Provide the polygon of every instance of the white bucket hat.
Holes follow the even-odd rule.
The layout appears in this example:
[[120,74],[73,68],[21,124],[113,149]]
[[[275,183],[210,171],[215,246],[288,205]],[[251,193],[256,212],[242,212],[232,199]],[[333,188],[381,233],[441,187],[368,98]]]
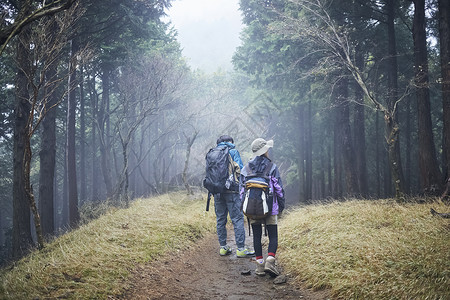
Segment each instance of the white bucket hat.
[[273,147],[273,140],[269,140],[267,141],[262,138],[257,138],[252,142],[251,146],[254,156],[259,156],[265,154],[269,149]]

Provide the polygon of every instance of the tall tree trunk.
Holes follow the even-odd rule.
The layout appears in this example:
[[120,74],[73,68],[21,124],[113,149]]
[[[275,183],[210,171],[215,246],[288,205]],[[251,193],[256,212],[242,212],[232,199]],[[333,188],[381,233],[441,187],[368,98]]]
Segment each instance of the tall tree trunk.
[[[4,229],[6,229],[5,219],[6,219],[2,212],[4,210],[0,209],[0,253],[4,253],[3,250],[3,248],[5,244],[5,233]],[[4,259],[3,255],[1,255],[0,258],[0,262]]]
[[69,225],[73,228],[77,226],[79,221],[78,200],[76,168],[76,156],[75,141],[76,121],[75,117],[76,113],[76,66],[77,44],[75,40],[71,40],[71,52],[69,68],[69,79],[68,86],[69,90],[68,95],[67,122],[67,168],[69,213]]
[[427,47],[426,42],[425,0],[414,0],[414,8],[413,31],[414,47],[415,75],[416,93],[418,109],[418,132],[419,154],[420,181],[422,190],[426,192],[440,191],[442,187],[441,174],[437,160],[432,128],[429,88],[428,71]]
[[[136,184],[136,180],[137,178],[136,173],[137,163],[136,158],[134,155],[130,155],[129,160],[129,164],[131,172],[130,171],[129,178],[130,183],[129,192],[132,199],[136,197],[137,189]],[[130,142],[132,143],[131,148],[135,150],[138,146],[138,145],[135,138]],[[132,150],[131,153],[133,152]]]
[[[92,177],[91,175],[92,180],[91,185],[92,191],[91,200],[94,201],[98,201],[99,199],[99,191],[98,170],[97,153],[96,136],[97,128],[94,123],[94,125],[92,128],[92,140],[91,144],[92,150],[92,167],[91,172],[92,170]],[[95,116],[92,117],[95,118]]]
[[[388,106],[391,111],[393,111],[395,102],[398,100],[398,73],[397,52],[396,48],[395,25],[395,15],[394,0],[387,0],[386,4],[387,16],[388,47],[388,52],[387,65],[388,71],[387,75],[388,79]],[[397,120],[397,110],[394,113],[395,120]]]
[[311,200],[313,196],[312,195],[313,174],[312,161],[312,122],[311,101],[309,101],[307,105],[307,109],[305,113],[307,119],[306,123],[306,127],[305,146],[305,153],[306,183],[306,187],[305,192],[306,196],[306,200]]
[[375,144],[376,142],[376,152],[375,156],[376,164],[376,176],[375,174],[376,180],[376,192],[377,198],[381,198],[381,166],[380,168],[381,163],[380,144],[380,132],[379,127],[380,129],[379,121],[380,117],[379,116],[379,112],[377,111],[375,116],[376,120],[375,123],[376,133],[375,135],[376,139]]
[[393,116],[385,113],[385,119],[387,130],[387,134],[386,141],[387,139],[389,158],[390,166],[390,170],[392,175],[392,179],[395,187],[395,196],[398,201],[404,201],[405,191],[404,184],[404,180],[401,161],[400,155],[399,142],[399,127]]
[[443,113],[443,171],[445,179],[450,180],[450,3],[446,0],[438,0],[439,8],[439,27],[440,49],[440,57],[442,81],[442,91]]
[[359,194],[359,190],[356,167],[354,159],[356,155],[353,145],[352,136],[350,128],[350,117],[348,93],[348,79],[344,77],[338,79],[339,81],[336,85],[335,94],[336,92],[337,114],[337,127],[339,131],[339,141],[341,144],[343,163],[343,169],[345,176],[346,191],[348,196],[355,196]]
[[304,143],[304,138],[305,132],[301,129],[305,128],[304,121],[304,115],[303,106],[299,104],[298,111],[298,121],[299,121],[298,125],[299,130],[298,155],[297,159],[298,169],[299,184],[298,186],[299,198],[302,202],[306,200],[306,189],[305,170],[305,166],[304,162],[305,158]]
[[333,165],[332,167],[331,149],[327,149],[327,171],[328,178],[327,187],[328,187],[326,196],[328,197],[332,197],[333,195],[333,184],[332,175]]
[[16,52],[16,60],[18,65],[15,84],[16,91],[15,92],[14,129],[13,140],[14,138],[13,161],[13,217],[12,248],[13,258],[18,258],[24,255],[32,245],[32,240],[30,218],[30,209],[25,189],[25,177],[23,165],[24,161],[25,147],[27,136],[27,131],[26,127],[30,112],[31,106],[29,102],[29,84],[27,76],[24,72],[30,70],[29,53],[29,48],[30,32],[29,28],[25,28],[18,36]]
[[25,141],[25,146],[23,166],[24,172],[24,187],[29,205],[33,216],[34,226],[36,231],[37,243],[39,249],[42,249],[44,246],[44,240],[42,232],[41,225],[40,217],[34,195],[33,187],[31,183],[31,164],[32,158],[31,139],[33,135],[34,106],[36,105],[36,101],[38,96],[36,89],[35,92],[32,106],[27,123],[27,137]]
[[41,219],[42,231],[45,237],[48,237],[54,234],[55,230],[54,215],[54,183],[56,164],[56,107],[52,107],[58,103],[58,97],[55,90],[55,85],[57,73],[57,66],[56,63],[49,67],[46,73],[46,89],[45,93],[48,98],[47,105],[50,109],[46,113],[42,122],[41,141],[41,149],[39,153],[40,159],[39,186],[39,204]]
[[110,99],[109,100],[110,86],[110,70],[105,66],[103,67],[102,82],[103,89],[102,98],[102,102],[101,106],[98,111],[98,120],[100,132],[99,131],[100,141],[101,163],[102,170],[108,199],[113,196],[113,187],[111,173],[111,168],[112,160],[110,159],[111,155],[109,148],[109,115],[108,117],[109,111],[108,110]]
[[405,151],[406,155],[405,160],[406,163],[405,168],[405,175],[406,173],[405,182],[405,191],[410,194],[412,193],[411,186],[411,180],[413,172],[412,171],[412,159],[411,155],[412,151],[411,134],[412,136],[411,121],[411,98],[406,99],[405,110]]
[[97,118],[97,112],[98,106],[97,95],[95,89],[95,75],[92,75],[92,78],[89,79],[89,87],[90,93],[91,111],[92,117],[91,115],[92,124],[91,122],[92,130],[91,140],[92,160],[91,176],[92,180],[91,185],[92,189],[91,194],[91,201],[99,201],[99,188],[100,188],[98,180],[98,173],[97,150],[97,144],[96,135],[98,127]]
[[326,160],[327,160],[325,147],[322,147],[320,151],[320,157],[319,155],[320,161],[320,169],[318,178],[319,180],[319,184],[318,182],[319,188],[319,192],[317,196],[317,199],[325,199],[327,194],[326,189],[326,184],[325,173],[327,169],[327,164]]
[[401,160],[400,147],[398,120],[398,111],[396,106],[396,102],[398,99],[398,70],[396,45],[395,28],[395,19],[394,0],[387,0],[386,4],[387,16],[388,48],[388,100],[388,108],[389,112],[385,112],[385,118],[387,133],[387,140],[392,179],[396,190],[396,199],[403,199],[405,191],[404,184],[404,178]]
[[121,175],[119,179],[119,182],[117,190],[115,194],[115,198],[117,198],[117,200],[125,200],[125,204],[127,208],[129,204],[128,190],[129,180],[129,175],[128,154],[129,140],[125,138],[125,140],[120,134],[120,139],[122,147],[123,167],[123,169]]
[[[354,86],[355,102],[357,103],[355,107],[354,123],[355,149],[355,154],[357,170],[357,176],[360,189],[360,192],[363,197],[368,197],[368,175],[366,163],[366,156],[365,125],[365,116],[364,95],[362,90],[360,86],[355,82]],[[355,54],[356,66],[361,70],[363,70],[364,66],[362,51],[357,46],[355,50]]]
[[[399,135],[396,128],[394,135],[392,131],[398,120],[398,112],[395,108],[395,103],[398,98],[398,69],[396,43],[395,30],[395,0],[386,0],[387,20],[388,48],[387,69],[388,87],[387,104],[389,112],[389,117],[386,118],[386,113],[385,111],[386,133],[387,137],[391,136],[396,139],[391,139],[387,138],[388,150],[389,164],[385,169],[384,184],[384,193],[385,197],[392,197],[392,182],[396,181],[394,172],[402,171],[401,167],[395,166],[394,161],[401,161],[400,153],[396,153],[396,151],[400,151],[400,140],[398,139]],[[400,181],[403,185],[403,180]],[[388,121],[390,117],[392,120]]]
[[[62,199],[60,191],[61,183],[58,176],[59,169],[60,165],[58,165],[58,155],[57,153],[56,156],[55,171],[53,183],[54,199],[54,205],[53,218],[54,222],[55,234],[61,227],[61,213],[60,215],[61,207],[61,199]],[[66,147],[61,147],[64,148]],[[57,152],[58,153],[58,149]]]
[[[63,178],[62,199],[61,220],[61,227],[65,229],[67,229],[69,222],[69,211],[68,190],[68,177],[67,156],[67,147],[64,147],[64,151],[63,156],[64,154],[63,173]],[[64,133],[64,138],[67,144],[67,132]],[[65,127],[67,127],[67,119],[66,122]]]
[[334,172],[333,191],[333,198],[337,199],[342,197],[342,169],[341,154],[342,152],[340,139],[341,139],[340,135],[340,131],[338,126],[338,118],[339,118],[337,110],[334,110],[335,116],[335,126],[333,126],[333,140],[334,138],[333,147],[333,168]]
[[86,180],[87,176],[86,169],[86,131],[85,126],[86,128],[85,119],[85,101],[84,80],[84,76],[83,67],[81,67],[79,84],[80,92],[80,202],[83,203],[87,198],[87,187]]

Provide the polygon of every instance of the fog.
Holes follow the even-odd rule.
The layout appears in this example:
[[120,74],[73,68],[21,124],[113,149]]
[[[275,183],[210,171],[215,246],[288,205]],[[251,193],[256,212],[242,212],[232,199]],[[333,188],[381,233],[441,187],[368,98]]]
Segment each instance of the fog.
[[206,72],[213,72],[222,69],[228,71],[233,69],[231,61],[232,56],[237,46],[241,45],[240,36],[243,25],[241,21],[241,14],[239,11],[238,0],[213,0],[209,1],[193,0],[180,0],[174,2],[168,12],[168,18],[173,24],[178,33],[178,39],[183,50],[183,54],[188,60],[188,64],[194,69],[200,69]]
[[364,5],[354,2],[331,1],[326,7],[312,5],[311,1],[232,1],[226,0],[130,1],[64,0],[56,13],[44,10],[41,18],[21,20],[30,13],[15,6],[13,1],[6,1],[2,6],[10,17],[0,30],[0,254],[2,258],[24,254],[39,236],[48,238],[97,217],[111,206],[126,207],[136,198],[172,192],[207,194],[201,183],[205,174],[205,155],[221,135],[231,135],[244,163],[252,157],[250,143],[257,137],[275,140],[270,156],[280,170],[288,206],[326,199],[395,197],[399,202],[416,195],[445,197],[450,158],[450,108],[443,61],[449,58],[439,44],[427,44],[426,40],[444,40],[447,35],[432,17],[438,16],[438,3],[430,3],[426,14],[413,15],[410,10],[424,11],[404,3],[369,1]]

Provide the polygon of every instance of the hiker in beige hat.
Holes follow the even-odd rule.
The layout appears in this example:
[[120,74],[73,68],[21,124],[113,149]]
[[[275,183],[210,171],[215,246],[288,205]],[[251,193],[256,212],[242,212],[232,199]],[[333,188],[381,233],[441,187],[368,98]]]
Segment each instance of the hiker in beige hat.
[[[257,266],[255,273],[263,277],[267,273],[273,277],[279,276],[279,272],[275,265],[275,255],[277,250],[278,242],[277,215],[283,211],[285,204],[284,193],[279,171],[275,163],[273,163],[269,157],[268,150],[274,146],[273,140],[266,140],[262,138],[257,138],[252,142],[251,147],[253,154],[253,158],[244,167],[241,172],[240,191],[243,211],[249,218],[253,233],[253,240]],[[264,224],[268,232],[269,239],[268,252],[268,257],[264,260],[261,241],[262,235],[262,224]],[[262,213],[259,206],[262,198],[264,203],[261,207]]]

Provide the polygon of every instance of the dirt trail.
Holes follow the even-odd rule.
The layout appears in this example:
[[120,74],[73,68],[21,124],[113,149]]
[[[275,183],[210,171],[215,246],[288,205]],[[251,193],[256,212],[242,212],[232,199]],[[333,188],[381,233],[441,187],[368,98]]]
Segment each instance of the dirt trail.
[[[228,243],[233,249],[233,254],[223,257],[218,255],[218,242],[215,234],[209,234],[198,242],[195,246],[180,252],[178,256],[173,256],[165,260],[138,267],[133,273],[132,288],[120,298],[125,299],[238,299],[246,300],[251,299],[329,299],[326,291],[316,292],[299,288],[290,283],[289,276],[286,276],[286,283],[274,284],[274,279],[268,275],[261,277],[254,274],[255,266],[254,258],[236,258],[233,230],[228,228]],[[251,237],[247,237],[247,244],[252,244]]]

